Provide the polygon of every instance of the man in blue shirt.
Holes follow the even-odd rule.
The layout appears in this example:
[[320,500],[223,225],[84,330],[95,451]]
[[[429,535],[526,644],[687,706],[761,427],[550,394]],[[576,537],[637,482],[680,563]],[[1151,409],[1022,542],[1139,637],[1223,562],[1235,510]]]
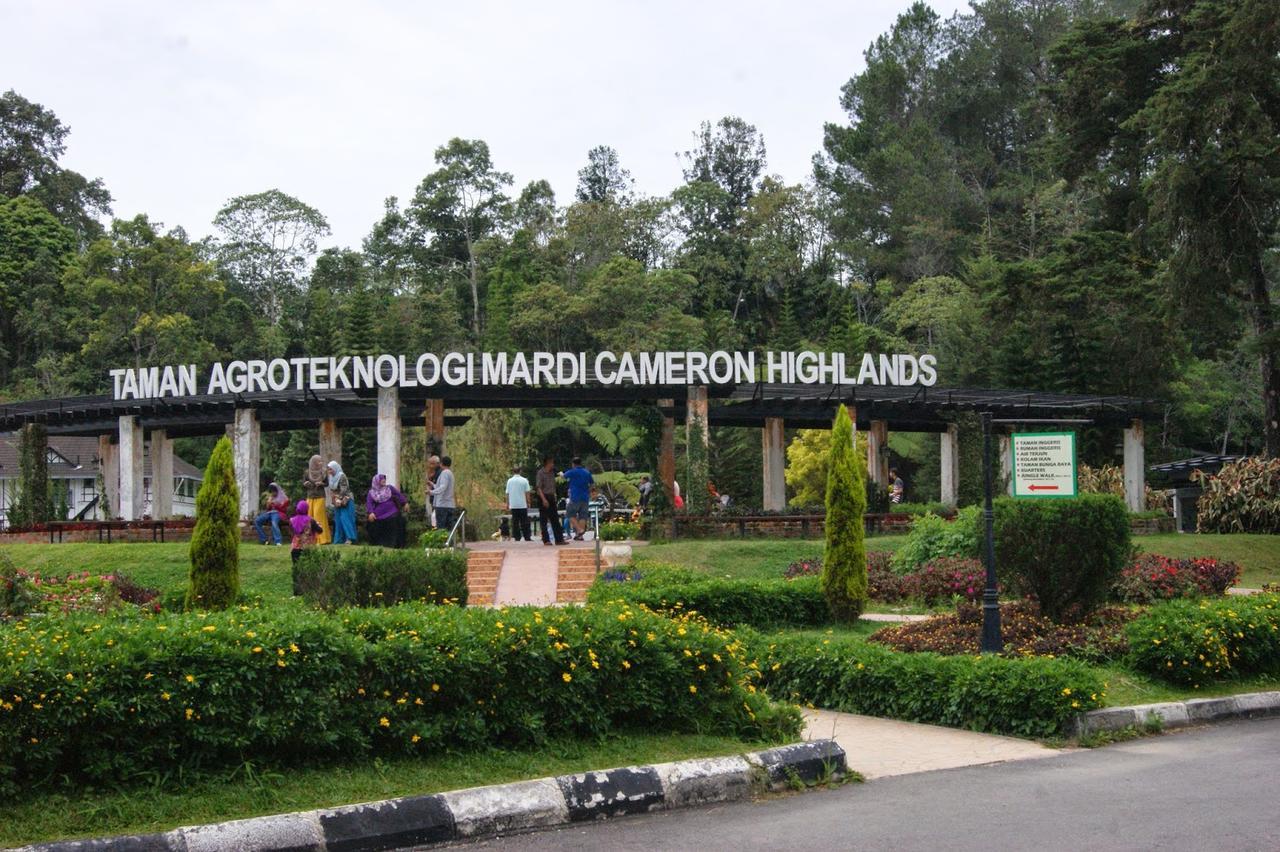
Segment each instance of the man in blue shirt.
[[580,457],[573,457],[572,466],[562,474],[568,483],[568,501],[566,509],[566,517],[570,520],[575,531],[574,540],[583,541],[588,519],[588,506],[590,498],[590,488],[594,481],[592,474],[582,466]]

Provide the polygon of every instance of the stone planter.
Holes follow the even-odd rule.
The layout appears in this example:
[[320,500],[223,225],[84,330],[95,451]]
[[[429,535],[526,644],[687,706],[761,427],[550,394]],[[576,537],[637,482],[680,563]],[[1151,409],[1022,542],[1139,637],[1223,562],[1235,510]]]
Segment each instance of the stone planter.
[[601,542],[601,559],[611,567],[630,564],[633,554],[633,544],[629,541]]

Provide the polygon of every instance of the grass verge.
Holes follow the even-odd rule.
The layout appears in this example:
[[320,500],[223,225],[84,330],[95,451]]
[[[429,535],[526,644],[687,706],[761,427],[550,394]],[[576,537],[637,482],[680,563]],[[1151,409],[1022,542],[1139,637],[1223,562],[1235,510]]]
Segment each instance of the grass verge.
[[183,825],[200,824],[517,781],[596,769],[741,753],[769,746],[716,736],[618,734],[601,742],[557,741],[532,750],[490,750],[402,760],[376,760],[346,766],[277,770],[245,764],[222,779],[190,781],[176,777],[158,777],[151,786],[122,789],[88,789],[71,794],[44,792],[30,801],[5,805],[0,825],[0,845],[6,846],[77,837],[157,832]]
[[[161,543],[112,543],[14,544],[0,545],[0,552],[10,557],[18,567],[51,576],[86,571],[97,574],[122,573],[144,586],[159,589],[163,594],[186,591],[190,567],[189,542]],[[251,597],[282,598],[291,596],[291,581],[289,548],[242,543],[240,549],[240,575],[242,592]]]

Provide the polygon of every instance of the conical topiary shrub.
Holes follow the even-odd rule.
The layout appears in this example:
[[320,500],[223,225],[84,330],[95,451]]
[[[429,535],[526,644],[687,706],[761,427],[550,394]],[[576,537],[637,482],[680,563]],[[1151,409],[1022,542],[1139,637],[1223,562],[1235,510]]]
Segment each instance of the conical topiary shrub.
[[235,601],[239,593],[238,559],[239,555],[239,492],[234,473],[231,443],[225,436],[216,444],[204,473],[204,478],[196,498],[196,521],[190,545],[191,570],[186,603],[187,608],[225,609]]
[[866,508],[865,473],[854,447],[853,427],[847,410],[841,405],[833,422],[826,494],[825,546],[821,585],[833,617],[839,621],[855,622],[862,613],[867,597],[867,580],[864,535],[864,515]]

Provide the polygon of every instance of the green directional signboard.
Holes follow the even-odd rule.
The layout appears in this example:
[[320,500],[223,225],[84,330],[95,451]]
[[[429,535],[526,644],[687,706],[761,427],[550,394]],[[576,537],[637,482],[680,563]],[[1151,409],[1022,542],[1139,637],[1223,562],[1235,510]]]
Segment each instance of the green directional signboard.
[[1077,493],[1077,476],[1075,432],[1057,432],[1053,433],[1016,433],[1012,435],[1013,477],[1013,496],[1019,498],[1074,497]]

